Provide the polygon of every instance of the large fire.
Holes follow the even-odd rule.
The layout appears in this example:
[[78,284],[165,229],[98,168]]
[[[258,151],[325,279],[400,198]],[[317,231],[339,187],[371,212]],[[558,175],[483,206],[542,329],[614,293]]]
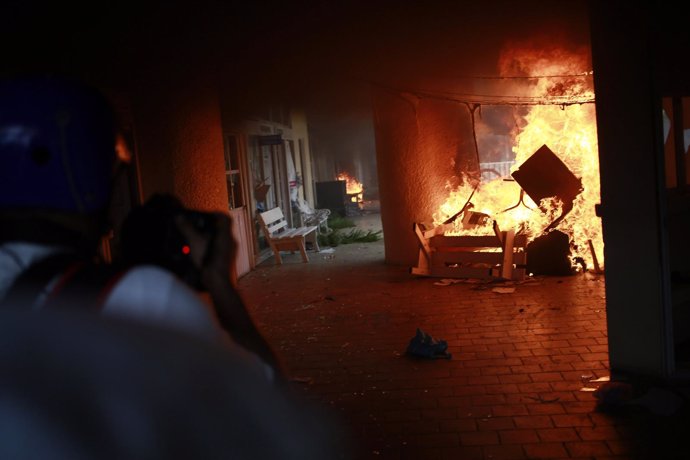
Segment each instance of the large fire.
[[345,172],[341,172],[341,173],[337,175],[336,180],[342,181],[346,181],[346,193],[351,197],[351,201],[358,204],[362,203],[363,199],[363,184],[356,179]]
[[[499,67],[502,76],[512,76],[519,72],[529,78],[511,81],[511,93],[524,100],[539,101],[533,105],[523,105],[524,114],[514,133],[511,150],[515,157],[510,172],[514,171],[543,145],[548,146],[581,181],[584,189],[576,198],[571,209],[554,229],[567,234],[571,241],[571,254],[573,258],[582,258],[588,267],[596,267],[595,261],[603,268],[603,241],[600,218],[595,215],[595,205],[600,201],[600,181],[593,85],[586,52],[569,53],[555,47],[550,50],[527,48],[513,48],[502,54]],[[451,191],[446,201],[433,217],[435,226],[441,225],[458,212],[468,201],[473,205],[471,211],[484,213],[497,222],[501,230],[513,229],[527,235],[530,240],[540,236],[561,213],[561,204],[555,200],[542,200],[541,208],[508,176],[478,182],[465,178],[464,185]],[[490,234],[494,231],[489,224],[470,230],[463,228],[462,219],[458,217],[451,228],[446,224],[446,235]],[[593,259],[592,248],[597,258]]]

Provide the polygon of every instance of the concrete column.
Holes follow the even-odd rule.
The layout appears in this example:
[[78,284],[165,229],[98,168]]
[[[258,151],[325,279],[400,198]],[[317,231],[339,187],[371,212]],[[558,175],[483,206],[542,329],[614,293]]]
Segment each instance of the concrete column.
[[458,168],[470,164],[475,155],[466,148],[471,144],[471,122],[469,110],[463,105],[449,101],[422,99],[381,89],[374,92],[374,116],[382,225],[384,236],[386,263],[411,266],[416,265],[418,254],[418,241],[413,230],[413,223],[432,223],[432,217],[450,194],[445,185],[458,182]]
[[[667,265],[662,244],[664,236],[661,226],[661,184],[663,173],[656,151],[661,144],[655,134],[655,117],[661,118],[660,101],[654,101],[652,74],[650,70],[649,37],[645,32],[647,17],[636,10],[616,8],[615,4],[592,2],[592,51],[594,72],[601,181],[601,210],[606,266],[606,293],[609,357],[612,372],[634,373],[661,376],[669,372],[669,335],[664,300]],[[622,33],[610,25],[615,23],[626,24],[626,29],[635,33]]]

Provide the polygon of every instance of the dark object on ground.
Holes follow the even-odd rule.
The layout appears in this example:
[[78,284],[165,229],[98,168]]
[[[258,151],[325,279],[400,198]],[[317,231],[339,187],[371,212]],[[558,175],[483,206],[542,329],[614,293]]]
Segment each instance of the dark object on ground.
[[428,334],[417,328],[415,336],[410,341],[406,351],[408,355],[429,359],[451,359],[452,355],[447,352],[447,342],[443,340],[436,340]]
[[537,238],[527,245],[527,272],[536,275],[566,276],[575,274],[570,256],[570,245],[569,238],[565,233],[555,230]]
[[597,399],[600,406],[619,406],[627,403],[634,397],[634,388],[630,383],[611,381],[603,384],[593,392],[593,396]]

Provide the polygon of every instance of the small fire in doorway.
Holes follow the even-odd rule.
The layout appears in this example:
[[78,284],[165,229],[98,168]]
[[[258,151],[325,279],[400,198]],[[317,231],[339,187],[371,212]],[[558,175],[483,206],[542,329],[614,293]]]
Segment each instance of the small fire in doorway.
[[355,204],[361,209],[363,202],[363,184],[361,183],[355,178],[351,176],[346,172],[342,172],[337,175],[336,180],[345,181],[346,183],[346,191],[348,198],[350,202]]

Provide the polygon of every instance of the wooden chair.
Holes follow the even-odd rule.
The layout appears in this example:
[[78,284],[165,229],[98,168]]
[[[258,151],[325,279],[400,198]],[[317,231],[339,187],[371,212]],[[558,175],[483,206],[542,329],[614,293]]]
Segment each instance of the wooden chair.
[[417,267],[412,267],[410,271],[413,275],[453,278],[501,279],[519,281],[525,280],[526,271],[526,257],[527,237],[521,234],[516,235],[514,230],[501,231],[494,222],[495,235],[477,236],[473,235],[463,236],[444,236],[445,224],[426,231],[424,224],[415,223],[414,230],[420,245]]
[[280,253],[283,250],[294,252],[299,250],[304,263],[309,261],[306,251],[305,243],[305,239],[309,238],[315,251],[319,252],[318,239],[318,226],[289,227],[281,208],[277,207],[259,214],[259,222],[266,239],[274,254],[277,265],[282,264],[282,259]]

